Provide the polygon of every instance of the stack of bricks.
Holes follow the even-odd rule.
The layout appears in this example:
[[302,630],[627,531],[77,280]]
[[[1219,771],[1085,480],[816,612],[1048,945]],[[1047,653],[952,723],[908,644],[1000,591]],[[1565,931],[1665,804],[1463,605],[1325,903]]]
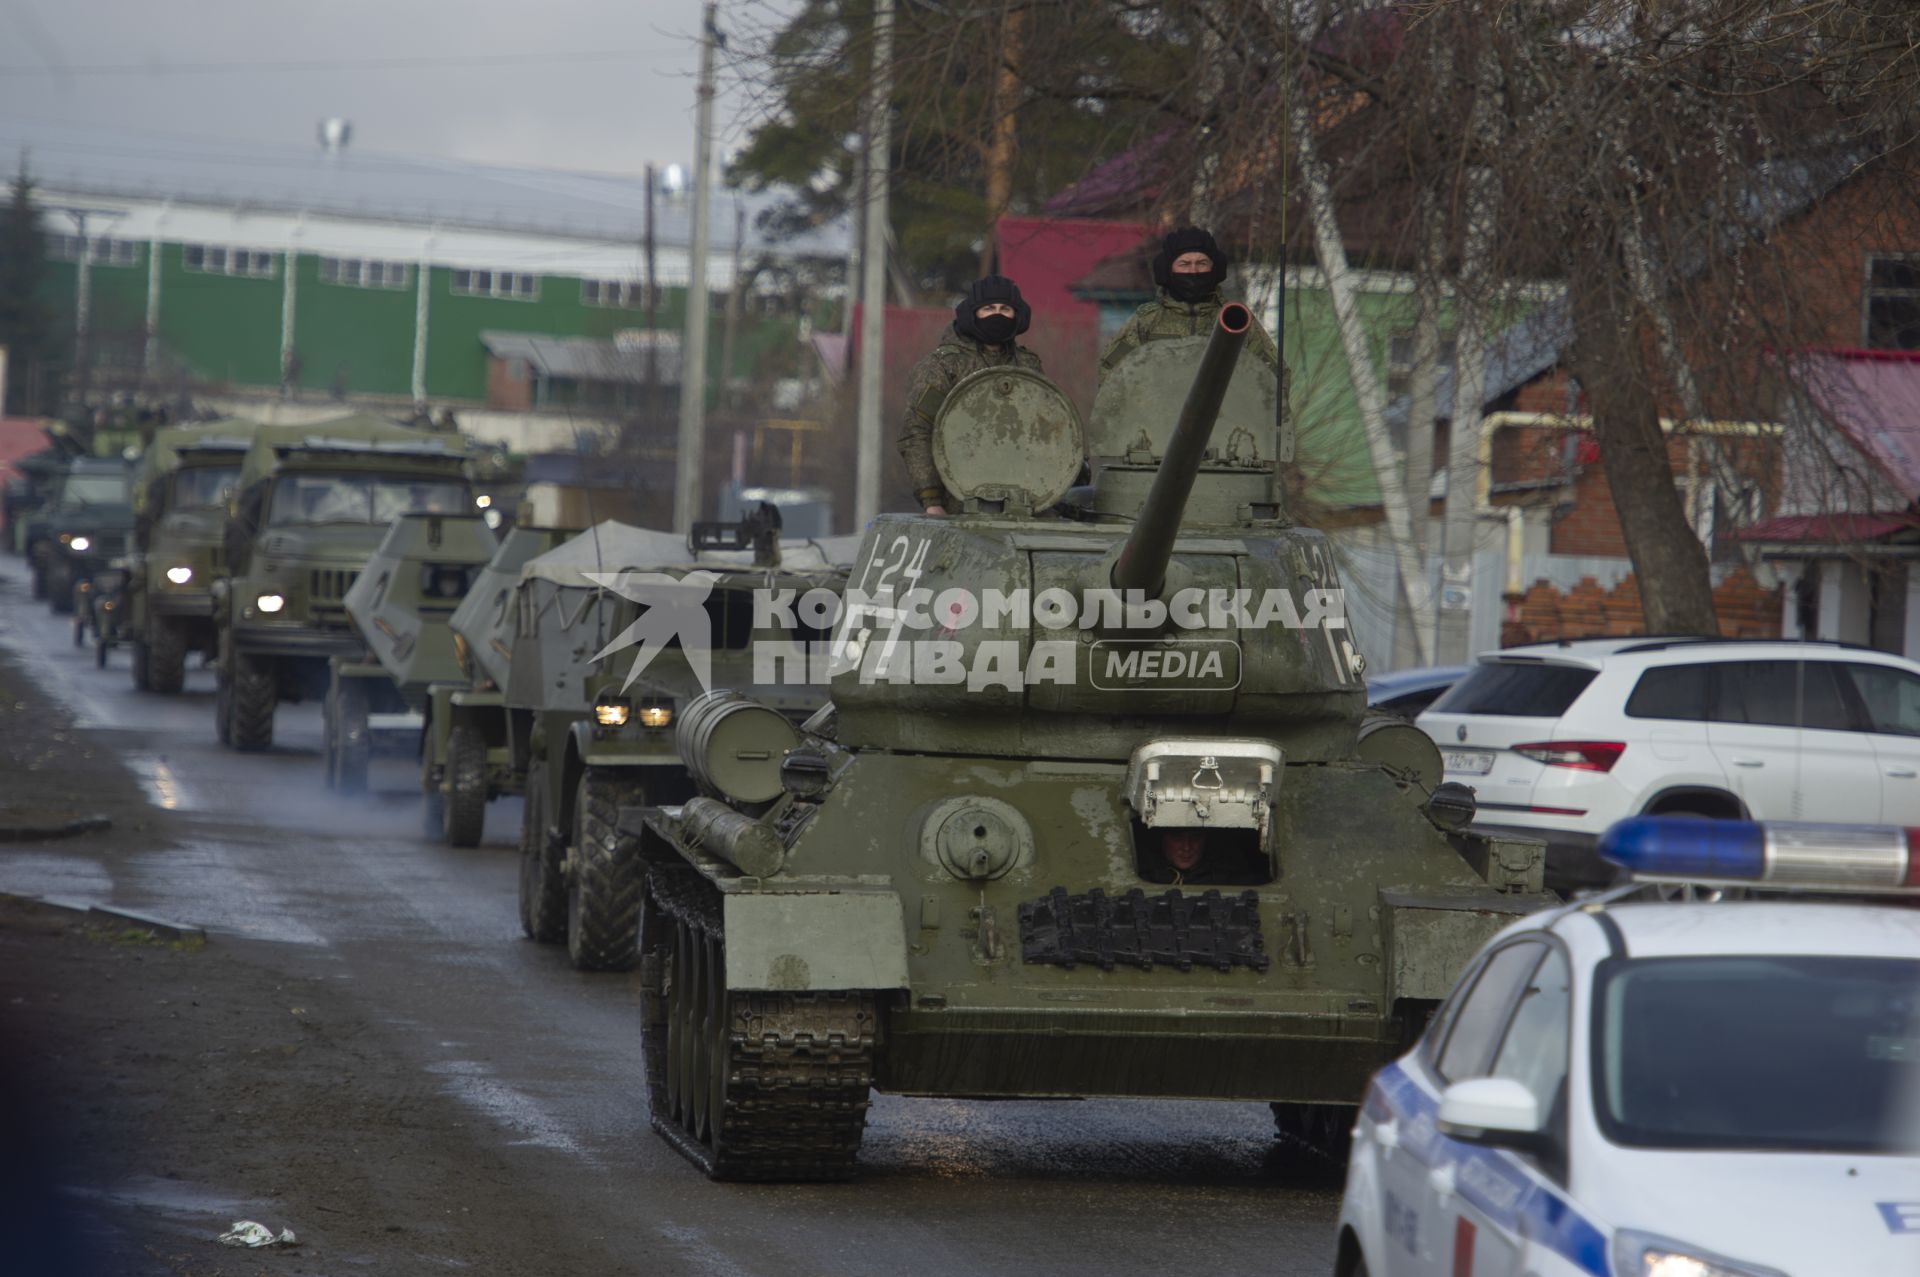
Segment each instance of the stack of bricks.
[[[1610,590],[1602,590],[1593,577],[1584,577],[1577,585],[1563,593],[1544,579],[1538,580],[1521,596],[1501,631],[1502,646],[1577,638],[1638,635],[1645,632],[1640,595],[1635,577],[1629,573]],[[1748,570],[1740,567],[1714,589],[1714,605],[1723,638],[1775,638],[1779,637],[1781,590],[1764,590]]]

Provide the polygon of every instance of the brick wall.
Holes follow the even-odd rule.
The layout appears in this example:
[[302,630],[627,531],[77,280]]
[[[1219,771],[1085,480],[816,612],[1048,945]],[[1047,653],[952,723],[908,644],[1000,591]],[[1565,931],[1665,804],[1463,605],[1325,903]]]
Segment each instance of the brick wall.
[[[1563,592],[1541,578],[1526,591],[1502,629],[1503,647],[1568,638],[1639,635],[1645,632],[1637,581],[1630,573],[1610,590],[1603,590],[1591,576]],[[1723,637],[1774,638],[1780,637],[1781,589],[1765,590],[1745,568],[1734,571],[1713,592],[1715,610]]]

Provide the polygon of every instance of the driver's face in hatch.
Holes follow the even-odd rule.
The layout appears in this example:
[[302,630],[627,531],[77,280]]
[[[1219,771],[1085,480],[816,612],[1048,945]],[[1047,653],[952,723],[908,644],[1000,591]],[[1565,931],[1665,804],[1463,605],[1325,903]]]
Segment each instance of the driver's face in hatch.
[[1168,829],[1162,835],[1162,855],[1175,869],[1184,872],[1193,869],[1202,859],[1205,848],[1205,832],[1201,830],[1183,829]]

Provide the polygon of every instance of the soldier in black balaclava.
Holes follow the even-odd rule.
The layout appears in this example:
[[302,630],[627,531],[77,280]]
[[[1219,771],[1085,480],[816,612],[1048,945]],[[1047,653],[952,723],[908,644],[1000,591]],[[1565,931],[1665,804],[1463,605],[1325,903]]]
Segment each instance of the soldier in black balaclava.
[[948,394],[963,377],[980,369],[1009,365],[1040,371],[1039,355],[1015,343],[1015,338],[1028,330],[1031,312],[1013,281],[997,275],[977,280],[955,308],[955,319],[934,349],[917,363],[911,375],[906,414],[897,444],[924,512],[944,516],[951,506],[934,466],[931,435],[933,423]]
[[[1166,338],[1211,334],[1223,301],[1222,288],[1230,262],[1209,231],[1188,226],[1168,233],[1152,263],[1153,276],[1160,293],[1156,300],[1140,307],[1110,344],[1099,363],[1102,379],[1129,353],[1146,342]],[[1247,346],[1278,371],[1279,359],[1273,341],[1256,319],[1248,336]]]

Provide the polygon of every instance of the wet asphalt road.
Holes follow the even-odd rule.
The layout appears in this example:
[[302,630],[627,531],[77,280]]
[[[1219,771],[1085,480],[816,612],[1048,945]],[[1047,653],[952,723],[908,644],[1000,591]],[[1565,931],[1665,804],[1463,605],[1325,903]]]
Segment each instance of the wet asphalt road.
[[318,706],[282,706],[271,753],[242,756],[222,749],[213,735],[211,671],[193,671],[182,697],[133,693],[123,650],[97,671],[92,650],[73,648],[68,622],[27,599],[20,559],[0,556],[0,644],[99,746],[117,753],[157,805],[178,813],[186,846],[102,862],[63,851],[14,848],[0,863],[0,890],[112,904],[206,926],[215,943],[237,946],[292,978],[327,977],[385,1030],[395,1051],[514,1147],[532,1199],[568,1202],[578,1234],[604,1240],[609,1272],[744,1274],[1133,1273],[1323,1274],[1331,1271],[1338,1183],[1325,1176],[1304,1183],[1277,1157],[1265,1106],[1161,1102],[987,1103],[875,1097],[856,1183],[830,1186],[712,1185],[649,1131],[638,1057],[638,994],[630,976],[585,976],[569,969],[564,952],[525,941],[515,911],[518,801],[493,804],[482,849],[455,852],[423,837],[412,765],[376,763],[374,797],[335,802],[320,782]]

